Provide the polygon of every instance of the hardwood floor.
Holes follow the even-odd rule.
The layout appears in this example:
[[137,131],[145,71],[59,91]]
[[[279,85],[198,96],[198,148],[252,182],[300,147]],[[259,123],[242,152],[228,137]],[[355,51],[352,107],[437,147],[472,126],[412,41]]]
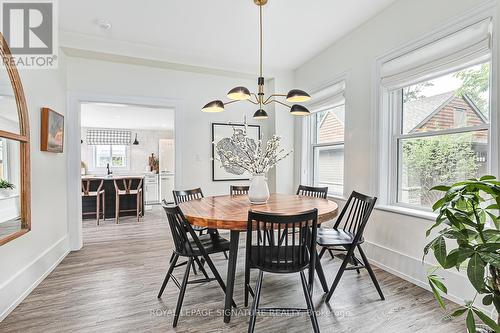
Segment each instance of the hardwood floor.
[[[81,251],[70,253],[56,269],[0,324],[0,332],[202,332],[247,332],[248,309],[243,308],[244,239],[241,240],[234,298],[238,306],[230,324],[224,324],[221,316],[225,297],[216,283],[189,285],[185,297],[182,315],[175,330],[171,327],[179,289],[170,281],[161,300],[156,297],[166,272],[171,251],[171,242],[168,227],[160,207],[155,207],[154,211],[147,211],[144,219],[137,223],[133,217],[120,219],[120,225],[115,225],[113,220],[102,221],[98,228],[92,220],[84,222],[84,247]],[[323,294],[317,280],[313,298],[322,332],[466,332],[461,320],[446,322],[441,319],[443,315],[431,293],[397,277],[375,268],[376,273],[387,300],[381,301],[366,271],[358,275],[353,271],[345,273],[329,305],[322,302]],[[289,306],[306,307],[298,274],[289,276],[265,274],[262,291],[261,306]],[[257,318],[256,332],[311,332],[311,324],[305,313],[291,318],[283,316],[266,316]],[[324,258],[323,264],[330,285],[340,264],[339,260],[331,260]],[[221,254],[212,258],[224,279],[227,262]],[[181,278],[184,270],[182,266],[175,271],[175,277]],[[252,281],[255,281],[256,272],[252,272]]]

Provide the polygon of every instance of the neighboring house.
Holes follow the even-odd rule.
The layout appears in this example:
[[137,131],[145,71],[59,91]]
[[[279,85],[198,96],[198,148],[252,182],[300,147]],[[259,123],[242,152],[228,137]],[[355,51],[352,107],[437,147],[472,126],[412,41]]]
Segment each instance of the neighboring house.
[[[458,96],[454,91],[443,94],[411,101],[404,103],[403,118],[403,133],[407,134],[440,130],[453,129],[465,127],[479,126],[488,122],[486,117],[466,95]],[[478,174],[485,174],[487,171],[487,147],[488,133],[484,131],[473,133],[472,148],[476,155],[476,164],[478,168]],[[402,179],[402,194],[404,202],[420,205],[430,205],[431,202],[422,202],[427,197],[421,193],[420,179]],[[408,177],[403,169],[403,178]]]
[[318,143],[343,143],[330,148],[326,148],[319,150],[318,165],[315,165],[318,171],[318,176],[321,181],[320,185],[328,186],[333,193],[343,193],[343,188],[344,170],[343,166],[344,162],[344,148],[343,146],[345,125],[343,120],[346,106],[342,105],[325,112],[318,125]]
[[[405,134],[409,133],[465,127],[475,126],[487,123],[486,117],[467,96],[459,96],[453,91],[447,93],[411,101],[404,103],[403,118],[403,131]],[[479,139],[487,139],[487,134],[482,134],[475,137]]]

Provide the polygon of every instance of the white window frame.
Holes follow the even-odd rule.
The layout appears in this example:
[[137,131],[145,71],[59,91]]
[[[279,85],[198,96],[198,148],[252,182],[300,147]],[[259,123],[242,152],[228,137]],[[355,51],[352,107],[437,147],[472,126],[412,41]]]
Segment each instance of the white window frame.
[[[312,119],[313,114],[309,115],[309,116],[301,118],[301,129],[300,135],[301,139],[300,146],[301,147],[300,160],[301,172],[298,179],[299,184],[308,185],[314,184],[314,158],[312,144],[315,139],[315,130],[312,129],[314,125]],[[344,83],[344,89],[343,89],[345,113],[344,122],[345,129],[344,136],[344,176],[343,183],[344,193],[339,194],[335,193],[329,193],[328,197],[342,200],[346,200],[346,187],[347,181],[346,156],[345,154],[348,148],[348,144],[345,140],[345,133],[348,127],[348,119],[347,115],[348,109],[348,99],[349,73],[347,72],[336,76],[334,79],[330,80],[326,83],[321,85],[315,89],[308,89],[312,92],[313,90],[311,104],[317,101],[319,96],[322,100],[326,100],[329,98],[333,98],[339,94],[324,95],[324,92],[337,85]],[[314,104],[306,106],[311,110],[312,113],[322,108],[314,108]]]
[[[97,167],[96,164],[96,149],[97,145],[89,145],[91,160],[91,164],[89,170],[89,171],[96,172],[101,173],[99,172],[104,172],[106,171],[106,167]],[[125,146],[126,152],[126,165],[123,167],[115,167],[111,165],[110,166],[110,170],[112,171],[114,170],[120,172],[129,171],[131,163],[130,158],[130,146],[126,145],[114,145],[117,146]],[[112,153],[113,145],[104,145],[106,146],[110,146],[111,147],[110,152],[112,157]]]
[[[395,103],[390,97],[391,91],[381,85],[381,68],[383,63],[429,44],[478,21],[491,18],[493,27],[490,63],[490,121],[488,125],[474,126],[437,132],[436,135],[449,134],[472,131],[470,129],[488,129],[489,157],[488,167],[491,174],[498,175],[499,140],[497,98],[498,81],[497,76],[498,68],[497,57],[498,49],[496,41],[497,25],[496,5],[492,3],[487,3],[468,13],[452,20],[444,27],[431,32],[420,39],[396,50],[390,52],[377,58],[374,67],[373,83],[372,116],[375,121],[372,122],[372,140],[378,143],[372,152],[371,161],[376,166],[372,171],[373,182],[372,187],[374,192],[378,193],[379,201],[377,208],[406,215],[433,220],[436,215],[429,209],[397,202],[398,188],[398,169],[392,166],[398,165],[398,150],[396,130],[400,123],[399,119],[398,104],[402,106],[401,99]],[[415,133],[415,137],[430,135],[428,133],[420,134]],[[438,76],[443,76],[441,72]]]

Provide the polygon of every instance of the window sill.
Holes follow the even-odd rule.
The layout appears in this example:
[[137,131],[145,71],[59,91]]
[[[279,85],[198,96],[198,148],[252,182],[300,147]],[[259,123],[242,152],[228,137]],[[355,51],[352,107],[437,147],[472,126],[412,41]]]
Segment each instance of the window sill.
[[16,198],[20,197],[19,196],[19,194],[11,194],[13,195],[4,196],[0,196],[0,201],[5,200]]
[[346,199],[344,196],[336,194],[328,194],[327,197],[328,199],[335,200],[347,201],[347,197]]
[[435,220],[437,216],[438,215],[433,212],[429,211],[426,211],[404,207],[392,205],[376,205],[375,209],[388,212],[400,214],[408,216],[413,217],[419,218],[431,221],[435,221]]

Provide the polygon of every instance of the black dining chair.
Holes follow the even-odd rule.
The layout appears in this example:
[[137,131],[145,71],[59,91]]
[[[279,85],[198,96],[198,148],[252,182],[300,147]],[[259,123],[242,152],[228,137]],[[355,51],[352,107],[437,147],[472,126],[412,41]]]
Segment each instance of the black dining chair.
[[328,194],[328,187],[314,187],[302,185],[299,185],[296,194],[299,195],[313,197],[321,198],[326,199]]
[[[212,261],[209,255],[229,250],[229,241],[216,234],[206,234],[199,236],[188,222],[178,206],[170,206],[163,202],[162,205],[166,213],[174,244],[173,257],[157,297],[160,299],[168,282],[171,278],[180,290],[177,302],[173,323],[173,327],[177,326],[178,321],[187,285],[208,282],[216,280],[225,294],[226,292],[226,287],[220,275]],[[189,281],[189,276],[190,270],[196,261],[205,278]],[[187,264],[183,278],[181,283],[172,275],[174,268]],[[208,274],[199,261],[198,257],[202,257],[205,261],[215,278],[209,278]],[[188,259],[185,263],[177,264],[179,257],[184,257]],[[234,300],[232,305],[236,307]]]
[[[195,189],[187,190],[174,190],[172,191],[174,199],[175,204],[178,205],[181,203],[193,200],[199,199],[204,197],[203,193],[200,187]],[[200,235],[204,234],[202,232],[209,229],[206,227],[192,226],[193,230],[197,231]]]
[[[250,333],[254,331],[257,313],[268,312],[290,313],[307,312],[311,320],[314,332],[319,332],[319,326],[311,296],[314,277],[316,256],[316,243],[318,212],[316,209],[295,215],[270,214],[250,211],[248,215],[246,242],[245,296],[248,297],[248,293],[251,289],[249,283],[249,273],[251,268],[260,270],[255,289],[253,303],[251,309],[248,331]],[[270,273],[283,274],[299,273],[301,279],[304,296],[308,309],[286,308],[259,308],[259,304],[264,272]],[[266,232],[272,235],[276,232],[278,236],[285,232],[285,239],[283,243],[271,238],[263,236]],[[309,277],[307,281],[304,272],[308,268]]]
[[[178,205],[181,203],[199,199],[203,198],[204,196],[201,188],[197,188],[189,190],[173,190],[173,195],[175,204]],[[210,230],[206,227],[192,226],[193,230],[197,231],[201,236],[205,230],[210,231],[218,235],[219,234],[216,229]],[[228,254],[224,251],[223,253],[226,259],[228,259]]]
[[[321,258],[326,250],[346,252],[341,265],[333,283],[326,297],[326,302],[329,302],[343,274],[347,270],[356,270],[359,275],[360,269],[367,269],[368,272],[382,300],[385,299],[375,275],[360,245],[364,242],[363,233],[377,199],[376,197],[370,197],[357,192],[353,191],[341,212],[333,228],[333,229],[322,228],[318,229],[317,244],[322,247],[319,257]],[[356,256],[354,251],[357,247],[363,261],[360,261]],[[347,267],[348,263],[352,265]]]
[[249,187],[250,186],[241,186],[231,185],[230,188],[230,194],[231,196],[238,195],[248,195]]

